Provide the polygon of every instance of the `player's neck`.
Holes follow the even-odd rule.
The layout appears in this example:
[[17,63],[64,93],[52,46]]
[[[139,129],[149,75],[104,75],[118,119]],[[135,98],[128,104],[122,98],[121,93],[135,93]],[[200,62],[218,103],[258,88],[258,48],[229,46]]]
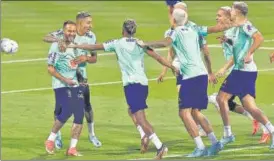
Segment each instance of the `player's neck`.
[[238,26],[243,24],[246,23],[247,20],[248,22],[247,17],[243,16],[238,16],[237,18],[236,16],[235,24]]
[[85,35],[85,31],[80,29],[82,28],[81,27],[77,27],[77,33],[80,37],[81,36]]

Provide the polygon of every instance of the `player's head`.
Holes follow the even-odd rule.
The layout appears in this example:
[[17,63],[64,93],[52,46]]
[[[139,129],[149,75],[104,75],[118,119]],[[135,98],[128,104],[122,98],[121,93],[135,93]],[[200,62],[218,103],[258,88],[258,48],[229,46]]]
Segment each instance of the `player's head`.
[[174,5],[174,9],[183,9],[186,13],[187,11],[187,7],[186,3],[182,2],[179,2]]
[[248,5],[244,2],[234,2],[232,6],[231,15],[232,20],[234,20],[237,18],[235,17],[242,16],[246,17],[248,13]]
[[173,20],[173,24],[176,26],[182,26],[186,23],[187,19],[187,14],[184,10],[180,9],[174,9],[173,13],[172,14]]
[[92,28],[92,18],[90,13],[83,11],[82,12],[78,12],[76,16],[76,20],[77,26],[78,27],[86,33],[87,32]]
[[122,28],[122,34],[124,35],[133,36],[136,32],[137,25],[135,21],[136,20],[130,19],[128,19],[124,21]]
[[220,7],[218,11],[217,10],[216,19],[217,23],[219,23],[223,24],[231,21],[231,13],[230,15],[231,11],[231,7],[227,6],[222,6],[224,7]]
[[71,42],[73,41],[76,35],[76,23],[72,21],[68,20],[69,21],[65,21],[63,25],[64,37],[65,40]]

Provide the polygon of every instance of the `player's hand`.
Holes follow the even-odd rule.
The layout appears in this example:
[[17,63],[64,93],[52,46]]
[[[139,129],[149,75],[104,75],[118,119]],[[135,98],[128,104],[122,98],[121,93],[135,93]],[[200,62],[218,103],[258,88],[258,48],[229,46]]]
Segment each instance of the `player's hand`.
[[180,75],[180,73],[179,69],[172,65],[172,68],[171,68],[175,75],[176,76]]
[[59,49],[61,52],[65,52],[67,47],[66,43],[64,42],[66,41],[60,40],[59,39],[58,44]]
[[223,77],[225,75],[226,71],[224,68],[221,68],[215,75],[218,77]]
[[270,61],[270,63],[273,63],[274,61],[274,51],[273,53],[269,55]]
[[78,57],[74,59],[74,63],[76,64],[80,64],[86,62],[88,59],[89,58],[85,55],[80,55],[82,56],[78,56]]
[[65,78],[65,83],[69,85],[69,86],[73,86],[77,84],[73,79],[71,79],[67,78],[66,80]]
[[249,53],[245,56],[244,61],[244,63],[248,63],[247,64],[251,62],[252,61],[252,57],[251,53]]
[[166,73],[162,72],[157,79],[158,84],[159,83],[164,81],[165,74]]
[[208,75],[208,79],[209,83],[212,83],[214,85],[218,83],[218,81],[216,77],[213,73],[212,73]]
[[222,43],[226,41],[226,40],[225,36],[220,36],[215,39],[218,39],[220,43]]

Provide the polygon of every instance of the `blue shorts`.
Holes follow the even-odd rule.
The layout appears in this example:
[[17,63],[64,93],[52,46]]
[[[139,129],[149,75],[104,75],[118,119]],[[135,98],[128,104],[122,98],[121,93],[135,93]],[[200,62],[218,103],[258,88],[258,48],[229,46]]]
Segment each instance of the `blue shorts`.
[[62,87],[64,88],[60,88],[54,89],[55,95],[56,104],[55,105],[55,115],[60,122],[65,123],[69,117],[73,114],[74,116],[74,123],[81,124],[82,124],[84,115],[84,105],[85,107],[84,101],[84,97],[83,93],[80,89],[79,87],[70,88],[68,87]]
[[225,80],[222,85],[220,89],[221,91],[237,96],[241,99],[247,95],[249,94],[250,95],[255,98],[255,88],[257,76],[257,72],[249,72],[236,70],[232,70],[232,71]]
[[190,108],[202,110],[203,109],[207,109],[208,101],[207,91],[208,83],[208,76],[206,75],[202,75],[196,77],[184,80],[181,81],[181,86],[184,88],[180,88],[178,101],[180,110],[181,109]]
[[176,85],[180,85],[182,80],[182,75],[181,74],[177,76],[176,77]]
[[124,91],[127,103],[130,109],[132,114],[136,113],[137,111],[142,110],[147,108],[146,100],[148,96],[148,86],[141,85],[140,83],[135,83],[137,84],[130,84],[126,86],[124,86]]
[[177,3],[182,1],[181,0],[166,0],[166,4],[169,6],[173,6]]

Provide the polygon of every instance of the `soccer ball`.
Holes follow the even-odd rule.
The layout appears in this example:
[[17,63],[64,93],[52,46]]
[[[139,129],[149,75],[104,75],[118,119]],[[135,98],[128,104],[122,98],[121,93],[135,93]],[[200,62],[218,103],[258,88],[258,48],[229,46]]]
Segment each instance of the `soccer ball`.
[[5,38],[1,40],[1,51],[2,51],[9,54],[13,54],[17,52],[18,51],[18,47],[19,47],[17,42],[16,41]]

